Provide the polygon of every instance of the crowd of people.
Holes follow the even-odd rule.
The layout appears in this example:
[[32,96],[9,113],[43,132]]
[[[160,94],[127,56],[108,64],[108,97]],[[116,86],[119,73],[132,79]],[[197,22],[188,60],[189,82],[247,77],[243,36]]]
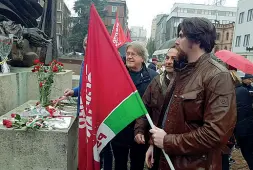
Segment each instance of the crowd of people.
[[[157,73],[157,59],[153,59],[153,63],[146,67],[146,63],[148,56],[147,50],[140,42],[132,42],[127,44],[125,65],[142,99],[155,126],[151,128],[146,117],[144,116],[136,120],[129,125],[114,138],[104,149],[101,154],[101,166],[105,170],[112,170],[114,159],[115,165],[115,170],[127,170],[129,165],[131,170],[144,170],[144,162],[150,170],[169,170],[170,168],[162,152],[161,148],[169,155],[176,170],[228,170],[231,151],[236,142],[240,148],[243,155],[249,166],[249,168],[253,170],[253,131],[252,88],[253,76],[247,74],[241,78],[235,70],[229,70],[211,58],[211,54],[215,45],[216,35],[216,30],[213,24],[208,20],[204,18],[188,18],[183,20],[178,27],[178,37],[174,45],[169,50],[163,62],[164,68],[162,72]],[[80,87],[73,89],[67,89],[64,93],[65,96],[80,96]],[[86,38],[84,42],[84,49],[87,43]]]

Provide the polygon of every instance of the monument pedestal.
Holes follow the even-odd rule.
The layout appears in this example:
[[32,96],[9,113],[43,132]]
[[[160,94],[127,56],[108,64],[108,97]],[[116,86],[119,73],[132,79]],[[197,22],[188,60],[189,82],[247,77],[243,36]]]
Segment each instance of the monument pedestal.
[[[11,67],[11,73],[5,74],[0,73],[0,116],[21,105],[30,100],[39,100],[39,87],[36,73],[31,72],[32,68],[27,68]],[[72,71],[70,70],[66,70],[63,72],[57,73],[54,78],[54,82],[52,88],[51,99],[56,99],[62,96],[65,89],[68,88],[72,88]]]
[[28,108],[36,103],[36,101],[28,101],[28,102],[0,117],[0,159],[0,169],[7,170],[77,170],[77,158],[78,124],[78,120],[76,117],[76,108],[69,108],[73,113],[73,117],[70,125],[68,129],[62,130],[39,130],[35,131],[29,130],[30,131],[7,129],[2,124],[2,120],[6,117],[10,117],[11,113],[17,113],[22,111],[26,108]]

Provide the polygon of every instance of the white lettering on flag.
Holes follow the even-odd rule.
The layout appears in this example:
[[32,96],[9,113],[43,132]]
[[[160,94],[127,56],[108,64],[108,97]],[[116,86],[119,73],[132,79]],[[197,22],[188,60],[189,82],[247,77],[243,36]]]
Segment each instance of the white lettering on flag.
[[85,94],[86,100],[86,107],[84,107],[83,103],[82,96],[80,96],[80,105],[79,122],[79,128],[82,129],[86,128],[87,141],[91,136],[92,128],[92,107],[91,109],[92,96],[91,92],[92,86],[91,77],[91,73],[88,73],[88,67],[86,64],[86,74],[84,78],[86,78],[87,82],[86,83],[86,90],[85,88],[86,96]]
[[115,134],[106,124],[102,123],[101,124],[98,129],[96,137],[97,139],[97,145],[95,145],[93,149],[94,153],[94,159],[97,161],[99,161],[99,155],[102,150],[115,136]]
[[117,47],[121,45],[121,42],[119,42],[119,24],[117,21],[116,25],[116,29],[115,34],[113,40],[113,42],[115,45]]

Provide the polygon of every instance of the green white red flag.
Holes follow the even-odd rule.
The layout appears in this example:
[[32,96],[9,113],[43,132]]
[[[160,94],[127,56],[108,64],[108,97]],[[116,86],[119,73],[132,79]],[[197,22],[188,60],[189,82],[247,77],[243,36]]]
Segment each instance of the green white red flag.
[[81,98],[79,121],[79,170],[99,170],[99,155],[102,149],[122,130],[129,124],[137,118],[148,113],[127,71],[117,50],[112,42],[107,30],[93,5],[91,7],[89,24],[87,48],[82,77]]

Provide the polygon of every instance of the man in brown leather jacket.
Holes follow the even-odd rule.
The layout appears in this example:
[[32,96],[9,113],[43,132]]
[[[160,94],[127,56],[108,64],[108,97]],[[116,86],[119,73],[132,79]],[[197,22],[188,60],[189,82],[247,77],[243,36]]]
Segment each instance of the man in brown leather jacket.
[[[159,115],[160,115],[165,96],[167,91],[167,88],[174,73],[173,63],[178,54],[178,50],[174,47],[173,47],[168,50],[168,51],[165,57],[164,62],[165,70],[162,74],[157,76],[153,79],[143,95],[143,101],[147,109],[149,114],[154,122],[158,122]],[[135,141],[139,144],[145,144],[146,142],[145,138],[147,139],[149,136],[148,132],[150,127],[145,116],[142,117],[136,120],[135,131]],[[155,164],[152,169],[156,169],[159,164],[159,160],[156,160]],[[161,151],[157,150],[156,158],[159,159],[159,156],[160,152]]]
[[[160,114],[158,118],[153,118],[155,124],[158,126],[150,130],[153,141],[148,150],[146,156],[146,162],[150,168],[153,162],[152,158],[154,145],[159,148],[164,149],[171,159],[176,170],[221,170],[222,164],[222,154],[235,125],[236,119],[236,103],[234,85],[231,77],[227,69],[218,63],[211,59],[210,54],[215,44],[216,34],[215,28],[209,20],[202,18],[187,18],[182,22],[179,37],[176,41],[176,45],[179,50],[179,60],[173,65],[177,75],[172,78],[166,94],[164,104],[166,107],[165,112]],[[168,170],[170,169],[163,155],[160,158],[159,170]]]

